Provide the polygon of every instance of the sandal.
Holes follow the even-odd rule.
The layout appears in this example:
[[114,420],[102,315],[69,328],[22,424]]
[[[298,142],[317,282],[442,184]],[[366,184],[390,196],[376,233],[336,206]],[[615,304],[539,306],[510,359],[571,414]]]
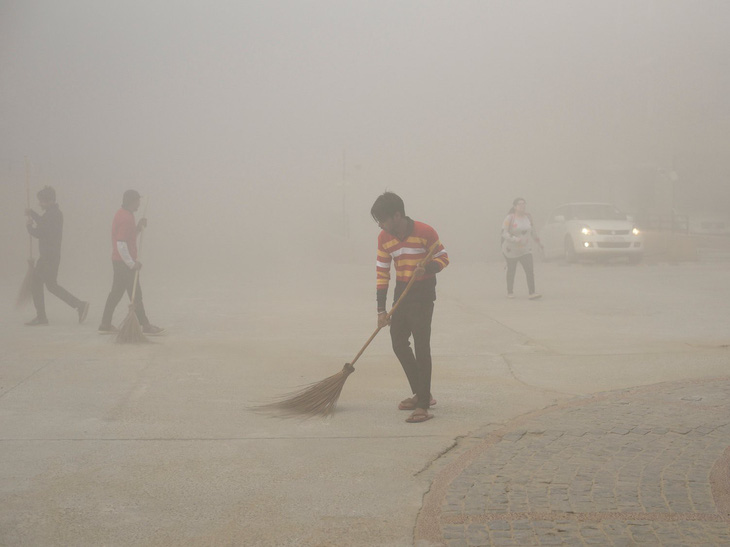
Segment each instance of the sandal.
[[424,422],[433,418],[433,414],[428,413],[428,411],[424,409],[418,408],[405,420],[408,423],[419,423]]
[[[405,399],[398,404],[398,409],[401,410],[411,410],[411,411],[416,409],[418,399],[415,394],[413,397]],[[434,406],[438,403],[431,395],[430,406]]]

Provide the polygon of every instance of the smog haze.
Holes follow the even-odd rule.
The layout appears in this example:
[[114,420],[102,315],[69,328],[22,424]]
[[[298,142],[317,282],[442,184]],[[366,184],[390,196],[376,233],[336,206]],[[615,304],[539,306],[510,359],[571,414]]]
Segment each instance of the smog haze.
[[0,2],[0,114],[3,124],[0,166],[4,279],[21,277],[28,245],[24,225],[26,158],[32,194],[48,183],[56,188],[65,220],[63,271],[75,262],[78,274],[108,268],[110,222],[125,189],[136,188],[146,197],[150,224],[143,253],[173,270],[246,272],[263,263],[360,260],[371,266],[377,229],[368,213],[374,198],[388,188],[404,197],[407,214],[435,225],[457,260],[476,261],[499,256],[495,235],[514,196],[525,197],[538,223],[560,203],[587,200],[611,201],[630,213],[661,206],[653,194],[663,185],[662,173],[677,173],[676,200],[684,213],[726,210],[729,173],[730,70],[728,65],[730,6],[722,1],[384,2],[50,2]]

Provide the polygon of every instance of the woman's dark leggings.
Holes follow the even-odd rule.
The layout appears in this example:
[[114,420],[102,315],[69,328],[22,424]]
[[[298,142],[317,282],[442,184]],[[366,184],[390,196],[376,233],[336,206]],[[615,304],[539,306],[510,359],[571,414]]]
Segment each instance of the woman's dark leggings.
[[507,280],[507,288],[508,294],[513,294],[514,281],[518,262],[522,264],[524,270],[526,275],[529,294],[535,293],[534,269],[533,264],[533,257],[531,253],[529,253],[516,258],[505,257],[507,262],[507,272],[506,276]]

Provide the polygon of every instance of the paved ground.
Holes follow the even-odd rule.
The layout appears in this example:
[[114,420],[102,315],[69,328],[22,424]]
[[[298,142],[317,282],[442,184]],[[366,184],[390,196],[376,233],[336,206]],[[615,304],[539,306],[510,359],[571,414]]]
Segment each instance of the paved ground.
[[417,538],[428,543],[455,546],[496,545],[626,545],[643,544],[666,545],[730,545],[730,378],[669,383],[596,395],[523,416],[494,431],[485,432],[485,440],[464,454],[436,476],[419,519]]
[[[378,337],[358,363],[341,396],[339,410],[332,420],[276,420],[250,412],[249,406],[334,373],[356,353],[375,327],[372,263],[336,265],[310,272],[299,264],[296,277],[282,267],[262,274],[214,271],[186,277],[165,275],[151,259],[143,283],[149,316],[170,330],[168,335],[147,346],[117,346],[95,332],[109,280],[91,276],[85,284],[67,287],[93,302],[88,324],[79,326],[62,303],[48,297],[51,325],[37,330],[21,325],[32,314],[4,314],[0,327],[0,545],[406,545],[440,543],[612,541],[619,544],[672,539],[681,544],[727,543],[721,486],[729,484],[719,461],[727,448],[727,393],[730,293],[727,262],[628,265],[538,264],[538,286],[546,295],[541,301],[527,301],[520,276],[515,300],[505,299],[502,264],[462,264],[457,255],[440,281],[434,328],[436,419],[410,426],[394,405],[409,393],[386,336]],[[19,278],[0,283],[0,296],[9,310]]]

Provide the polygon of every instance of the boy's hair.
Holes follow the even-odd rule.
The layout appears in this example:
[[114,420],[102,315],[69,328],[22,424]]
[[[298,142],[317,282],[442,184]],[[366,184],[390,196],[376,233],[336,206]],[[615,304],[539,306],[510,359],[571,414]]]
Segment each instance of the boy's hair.
[[54,188],[50,186],[46,186],[40,190],[37,194],[37,198],[41,201],[55,203],[56,201],[56,194]]
[[371,214],[375,221],[379,222],[393,217],[399,211],[404,218],[405,216],[404,202],[398,195],[392,192],[386,191],[376,199],[371,209]]
[[131,190],[124,191],[122,205],[124,207],[128,206],[141,197],[139,193],[135,190]]

